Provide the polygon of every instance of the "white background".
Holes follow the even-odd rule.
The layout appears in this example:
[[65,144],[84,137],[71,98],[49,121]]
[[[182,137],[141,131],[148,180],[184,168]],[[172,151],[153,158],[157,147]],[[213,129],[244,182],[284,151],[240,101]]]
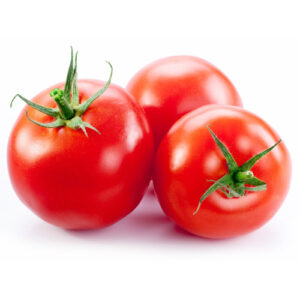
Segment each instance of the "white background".
[[[300,160],[299,124],[300,78],[300,21],[297,1],[109,1],[54,1],[11,1],[0,5],[0,85],[1,89],[0,138],[0,299],[209,299],[299,299],[300,237],[300,193],[298,188]],[[18,200],[11,187],[6,168],[6,142],[13,124],[23,105],[19,100],[10,111],[9,106],[10,99],[18,92],[29,98],[51,85],[65,79],[69,60],[69,48],[72,44],[79,52],[79,78],[93,78],[106,79],[109,71],[103,60],[110,60],[114,66],[113,82],[124,87],[130,78],[139,68],[155,59],[168,55],[189,54],[204,58],[216,65],[232,80],[239,92],[246,108],[260,115],[276,129],[290,150],[293,162],[293,178],[290,192],[283,206],[273,219],[259,230],[248,235],[233,239],[214,241],[198,238],[185,233],[173,224],[164,216],[155,200],[146,198],[132,214],[113,226],[103,230],[84,232],[72,232],[59,229],[47,224],[34,215]]]

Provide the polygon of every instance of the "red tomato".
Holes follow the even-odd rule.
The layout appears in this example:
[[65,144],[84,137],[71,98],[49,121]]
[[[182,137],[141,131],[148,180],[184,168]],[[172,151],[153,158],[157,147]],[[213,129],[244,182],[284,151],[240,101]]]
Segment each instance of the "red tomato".
[[[91,105],[82,116],[82,120],[92,125],[100,134],[87,128],[88,137],[80,130],[75,130],[64,126],[57,128],[44,128],[30,122],[23,112],[16,123],[11,134],[8,146],[8,167],[13,186],[18,196],[30,209],[47,222],[67,229],[84,229],[104,227],[117,221],[129,213],[138,205],[149,182],[153,155],[153,138],[145,116],[142,111],[125,90],[115,85],[111,84],[101,97],[95,101]],[[78,80],[79,102],[83,103],[104,86],[104,82],[95,80]],[[49,95],[53,88],[65,88],[62,83],[47,89],[35,97],[32,102],[49,107],[55,107],[55,103]],[[30,107],[26,107],[29,117],[44,124],[54,119]]]
[[175,121],[185,114],[195,109],[207,104],[218,104],[242,106],[240,98],[236,90],[233,85],[225,75],[211,64],[197,57],[185,56],[177,56],[160,59],[154,62],[141,69],[131,80],[128,84],[127,89],[135,98],[139,105],[143,107],[153,131],[156,147],[158,146],[161,140]]
[[[239,167],[252,157],[276,143],[279,139],[278,135],[261,119],[255,115],[238,107],[215,105],[208,105],[187,114],[175,123],[161,143],[157,154],[153,179],[156,192],[163,210],[179,226],[192,233],[203,237],[214,238],[224,238],[236,236],[250,232],[260,227],[272,217],[281,205],[287,193],[289,185],[291,172],[291,164],[289,155],[284,143],[280,143],[271,151],[254,164],[251,170],[256,178],[266,183],[266,190],[260,191],[245,191],[244,195],[227,197],[221,186],[204,200],[197,212],[197,207],[201,198],[213,184],[228,173],[228,166],[223,154],[208,129],[207,124],[219,139],[229,150]],[[252,190],[251,184],[242,184],[247,189]],[[237,176],[233,172],[230,180],[236,180]],[[241,181],[234,181],[237,188]],[[227,193],[229,187],[225,187]]]

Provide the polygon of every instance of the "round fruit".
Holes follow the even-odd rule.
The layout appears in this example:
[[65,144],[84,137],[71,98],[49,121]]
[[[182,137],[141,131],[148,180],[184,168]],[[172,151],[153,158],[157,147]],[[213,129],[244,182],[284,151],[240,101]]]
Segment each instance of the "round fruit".
[[148,65],[142,69],[132,78],[128,84],[127,89],[134,97],[139,105],[143,107],[153,131],[156,147],[172,125],[183,115],[195,109],[208,104],[218,104],[242,106],[242,104],[238,93],[233,85],[223,73],[205,60],[196,57],[186,56],[176,56],[172,57],[167,57],[156,61]]
[[281,205],[288,191],[291,172],[291,164],[289,155],[284,143],[279,141],[279,137],[269,125],[257,116],[241,108],[231,106],[209,105],[187,114],[174,124],[161,143],[157,153],[153,178],[155,190],[163,210],[173,221],[186,230],[197,235],[210,238],[223,238],[232,237],[250,232],[260,227],[274,215]]
[[84,229],[104,227],[117,221],[132,211],[139,203],[148,184],[150,179],[153,154],[153,140],[151,131],[142,109],[133,101],[132,97],[123,89],[110,83],[111,76],[107,83],[95,80],[77,80],[76,64],[73,69],[73,55],[66,83],[60,83],[42,92],[30,101],[19,95],[28,105],[26,114],[22,113],[16,123],[10,137],[8,147],[8,168],[13,186],[20,199],[34,212],[44,220],[54,225],[70,229]]

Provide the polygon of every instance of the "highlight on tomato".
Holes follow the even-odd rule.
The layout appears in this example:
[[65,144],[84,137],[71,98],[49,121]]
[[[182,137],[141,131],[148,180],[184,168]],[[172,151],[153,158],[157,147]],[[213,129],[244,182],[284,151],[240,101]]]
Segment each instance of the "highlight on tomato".
[[276,212],[280,207],[288,191],[291,174],[291,163],[288,150],[275,131],[264,121],[257,116],[243,109],[234,106],[208,105],[185,115],[174,124],[161,143],[157,153],[153,180],[156,193],[163,211],[177,224],[184,229],[196,235],[209,238],[228,238],[248,233],[258,228],[267,222]]
[[59,83],[45,90],[30,100],[18,94],[14,97],[24,101],[27,105],[15,124],[10,136],[7,152],[9,172],[12,184],[18,196],[33,212],[46,221],[57,226],[70,229],[81,229],[100,228],[112,224],[128,214],[138,205],[150,180],[152,163],[154,150],[152,133],[142,109],[136,104],[131,95],[120,87],[111,83],[113,69],[110,63],[110,75],[107,82],[89,79],[83,80],[77,80],[77,52],[74,61],[72,49],[70,65],[65,83]]
[[223,73],[210,63],[198,57],[186,56],[174,56],[160,59],[151,63],[140,70],[129,82],[126,89],[133,95],[139,105],[143,107],[153,132],[156,148],[164,136],[172,125],[181,117],[185,114],[204,105],[211,104],[216,104],[242,106],[242,103],[239,94],[231,82]]

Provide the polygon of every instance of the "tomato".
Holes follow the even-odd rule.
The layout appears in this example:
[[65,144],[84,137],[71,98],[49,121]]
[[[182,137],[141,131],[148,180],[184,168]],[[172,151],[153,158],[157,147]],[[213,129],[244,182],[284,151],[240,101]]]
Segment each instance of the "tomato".
[[269,125],[257,116],[241,108],[231,106],[213,105],[208,105],[187,114],[174,124],[161,143],[157,153],[154,175],[154,187],[163,211],[176,223],[184,229],[196,235],[211,238],[224,238],[236,236],[250,232],[260,227],[274,215],[281,205],[288,191],[291,173],[291,164],[288,151],[283,142],[278,142],[279,137]]
[[223,73],[205,60],[196,57],[188,56],[175,56],[173,57],[167,57],[156,61],[148,65],[142,69],[132,78],[128,84],[127,89],[134,97],[139,105],[143,107],[153,131],[156,147],[158,146],[161,140],[175,121],[185,114],[195,109],[207,104],[218,104],[243,106],[238,93],[233,85]]
[[[104,82],[96,80],[77,80],[75,75],[73,98],[76,93],[76,83],[78,91],[78,102],[77,106],[84,103],[101,88],[106,89],[102,96],[94,101],[82,115],[82,122],[75,116],[72,120],[59,118],[67,124],[53,128],[44,128],[33,123],[27,118],[43,124],[53,121],[53,117],[36,110],[32,107],[26,107],[28,118],[22,112],[13,129],[8,143],[8,168],[13,186],[20,199],[35,213],[47,222],[60,227],[71,229],[79,229],[100,228],[114,223],[129,213],[138,205],[149,182],[151,173],[151,167],[153,156],[153,139],[151,131],[145,116],[142,110],[125,90],[113,84],[108,85]],[[60,89],[66,89],[68,84],[60,83],[42,92],[32,99],[33,103],[49,107],[55,107],[55,103],[49,95],[60,95]]]

